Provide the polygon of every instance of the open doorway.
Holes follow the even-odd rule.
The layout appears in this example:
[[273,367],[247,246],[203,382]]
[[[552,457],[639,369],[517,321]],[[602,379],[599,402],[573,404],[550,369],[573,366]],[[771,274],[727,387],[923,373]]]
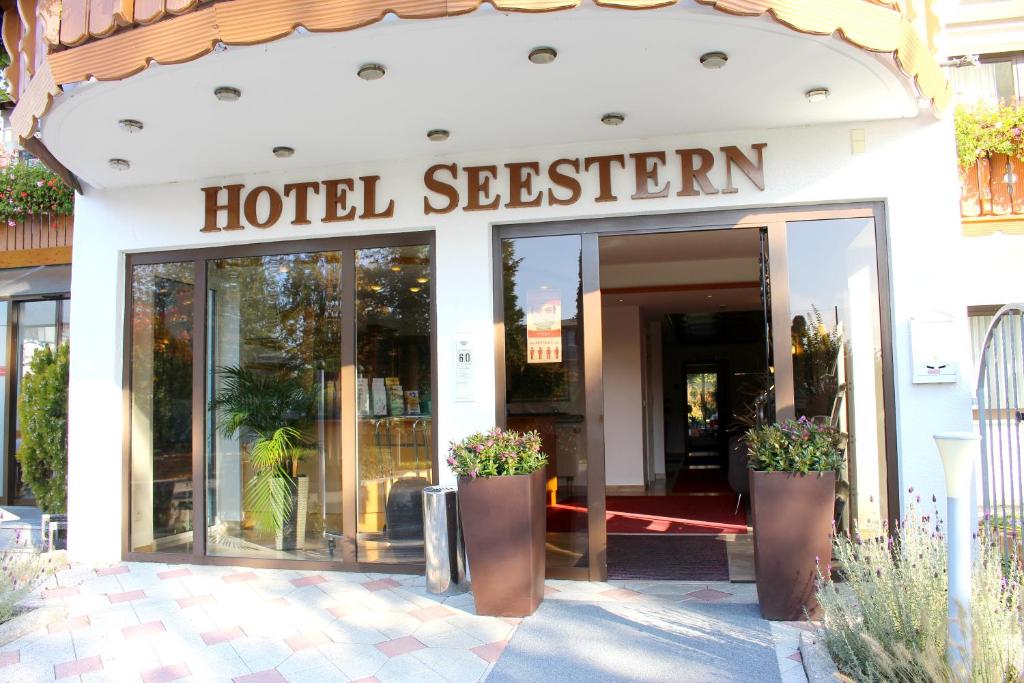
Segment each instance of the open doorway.
[[600,267],[605,418],[604,424],[609,578],[644,579],[753,580],[745,451],[738,441],[760,414],[767,412],[771,391],[765,303],[762,282],[762,237],[760,229],[734,229],[609,236],[600,238]]

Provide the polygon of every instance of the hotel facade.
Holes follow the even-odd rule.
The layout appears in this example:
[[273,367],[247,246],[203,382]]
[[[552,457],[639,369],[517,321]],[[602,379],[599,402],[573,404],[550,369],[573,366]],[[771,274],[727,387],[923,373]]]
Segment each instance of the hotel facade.
[[[79,0],[8,9],[3,26],[20,96],[11,121],[28,148],[80,189],[75,208],[69,478],[69,554],[81,561],[137,560],[417,572],[424,562],[420,490],[454,480],[445,463],[448,442],[494,425],[539,430],[548,452],[548,575],[603,580],[629,554],[632,531],[739,536],[748,531],[731,439],[756,420],[797,417],[830,421],[851,436],[835,514],[840,528],[878,528],[909,504],[908,493],[943,496],[943,478],[931,434],[971,427],[967,302],[957,282],[962,228],[949,92],[927,22],[900,4],[860,0],[764,2],[402,2],[101,2]],[[296,483],[292,529],[262,532],[269,505],[252,493],[254,443],[287,426],[298,434],[289,464]],[[673,517],[663,500],[616,515],[621,499],[673,497],[692,505]]]

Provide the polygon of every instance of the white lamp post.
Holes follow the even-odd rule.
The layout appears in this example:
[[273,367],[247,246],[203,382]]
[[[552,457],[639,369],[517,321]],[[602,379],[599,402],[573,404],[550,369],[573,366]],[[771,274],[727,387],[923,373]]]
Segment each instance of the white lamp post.
[[951,432],[934,435],[945,472],[947,499],[948,590],[949,635],[947,649],[947,656],[951,668],[959,674],[969,673],[971,669],[970,657],[971,647],[971,618],[970,614],[972,541],[970,505],[972,476],[974,465],[978,458],[980,436],[970,432]]

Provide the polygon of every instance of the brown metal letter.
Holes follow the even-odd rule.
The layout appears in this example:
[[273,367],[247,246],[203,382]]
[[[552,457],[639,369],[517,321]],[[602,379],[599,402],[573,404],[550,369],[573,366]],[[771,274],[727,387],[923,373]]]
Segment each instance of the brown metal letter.
[[[634,160],[634,171],[636,183],[636,192],[632,195],[632,199],[646,199],[668,197],[670,184],[666,182],[660,189],[652,189],[652,185],[656,187],[659,183],[659,163],[663,166],[666,162],[666,153],[658,151],[659,152],[647,152],[630,154],[630,158]],[[652,159],[655,163],[651,164]]]
[[[281,216],[283,205],[281,196],[274,188],[267,186],[258,186],[247,195],[244,206],[244,213],[246,221],[254,227],[259,228],[268,228],[275,224]],[[265,194],[269,197],[269,211],[266,220],[258,221],[257,207],[260,194]]]
[[501,200],[500,194],[495,194],[491,202],[481,203],[484,199],[490,195],[490,181],[497,178],[497,166],[491,165],[489,166],[479,166],[463,167],[463,171],[467,174],[467,196],[466,203],[463,207],[465,211],[493,210],[498,208]]
[[584,159],[584,169],[589,171],[592,166],[596,165],[598,168],[599,192],[595,200],[597,202],[609,202],[618,200],[616,195],[612,194],[611,171],[611,167],[612,163],[617,163],[620,167],[624,167],[625,163],[625,159],[623,155],[605,155],[607,156],[588,157]]
[[[243,226],[240,221],[241,205],[241,190],[245,188],[243,184],[201,188],[205,197],[205,221],[201,232],[216,232],[222,230],[241,230]],[[227,221],[223,228],[217,227],[219,211],[227,211]],[[227,191],[228,195],[227,204],[218,204],[220,193],[222,189]]]
[[[702,148],[676,150],[681,159],[682,184],[681,189],[676,195],[680,197],[700,195],[694,185],[695,181],[700,185],[701,191],[705,194],[715,194],[719,192],[710,181],[707,176],[714,164],[714,157],[709,150]],[[700,158],[700,165],[695,167],[695,158]]]
[[580,170],[580,160],[564,158],[554,161],[548,168],[548,176],[552,183],[559,187],[567,189],[571,192],[565,200],[556,196],[553,189],[548,189],[548,204],[553,205],[572,205],[578,201],[582,192],[581,184],[576,178],[558,170],[560,166],[569,165],[578,174]]
[[[509,198],[504,207],[511,208],[538,207],[542,204],[543,192],[533,195],[533,178],[540,173],[539,162],[515,162],[504,165],[509,172]],[[524,198],[524,195],[532,195],[530,198]]]
[[431,204],[428,197],[424,196],[423,201],[424,215],[449,213],[455,209],[459,202],[459,196],[457,188],[450,184],[441,181],[436,178],[437,171],[447,170],[453,179],[457,176],[458,168],[456,164],[437,164],[429,168],[424,175],[424,185],[429,190],[447,198],[448,202],[445,206],[438,208]]
[[287,197],[295,191],[295,209],[294,218],[291,222],[292,225],[306,225],[311,223],[308,217],[308,202],[309,190],[318,195],[320,186],[319,182],[311,181],[294,183],[284,185],[284,196]]
[[[354,220],[356,212],[354,207],[346,211],[348,203],[348,192],[353,190],[355,184],[351,178],[335,179],[322,181],[325,191],[325,214],[322,222],[331,222],[350,221]],[[338,211],[345,211],[343,214]]]
[[726,158],[726,187],[721,191],[725,193],[735,193],[739,190],[732,184],[732,168],[734,163],[740,170],[759,190],[763,191],[765,187],[764,182],[763,153],[766,143],[758,143],[751,146],[757,154],[757,160],[756,165],[749,159],[735,146],[720,147]]
[[395,206],[394,199],[390,200],[386,208],[381,212],[376,211],[376,189],[380,176],[374,175],[372,176],[362,176],[359,178],[363,185],[363,210],[359,217],[363,219],[387,218],[393,216]]

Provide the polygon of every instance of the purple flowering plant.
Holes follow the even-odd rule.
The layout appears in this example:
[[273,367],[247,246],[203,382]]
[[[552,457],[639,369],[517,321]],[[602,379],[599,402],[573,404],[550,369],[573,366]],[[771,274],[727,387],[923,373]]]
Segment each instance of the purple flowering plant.
[[471,478],[501,476],[528,475],[542,468],[547,464],[548,458],[542,451],[541,437],[537,431],[521,432],[506,430],[495,427],[488,431],[472,434],[459,441],[452,441],[446,463],[457,476]]
[[753,470],[803,473],[837,471],[844,466],[846,435],[833,427],[801,417],[797,420],[792,420],[756,427],[748,431],[746,436],[749,448],[748,466]]

